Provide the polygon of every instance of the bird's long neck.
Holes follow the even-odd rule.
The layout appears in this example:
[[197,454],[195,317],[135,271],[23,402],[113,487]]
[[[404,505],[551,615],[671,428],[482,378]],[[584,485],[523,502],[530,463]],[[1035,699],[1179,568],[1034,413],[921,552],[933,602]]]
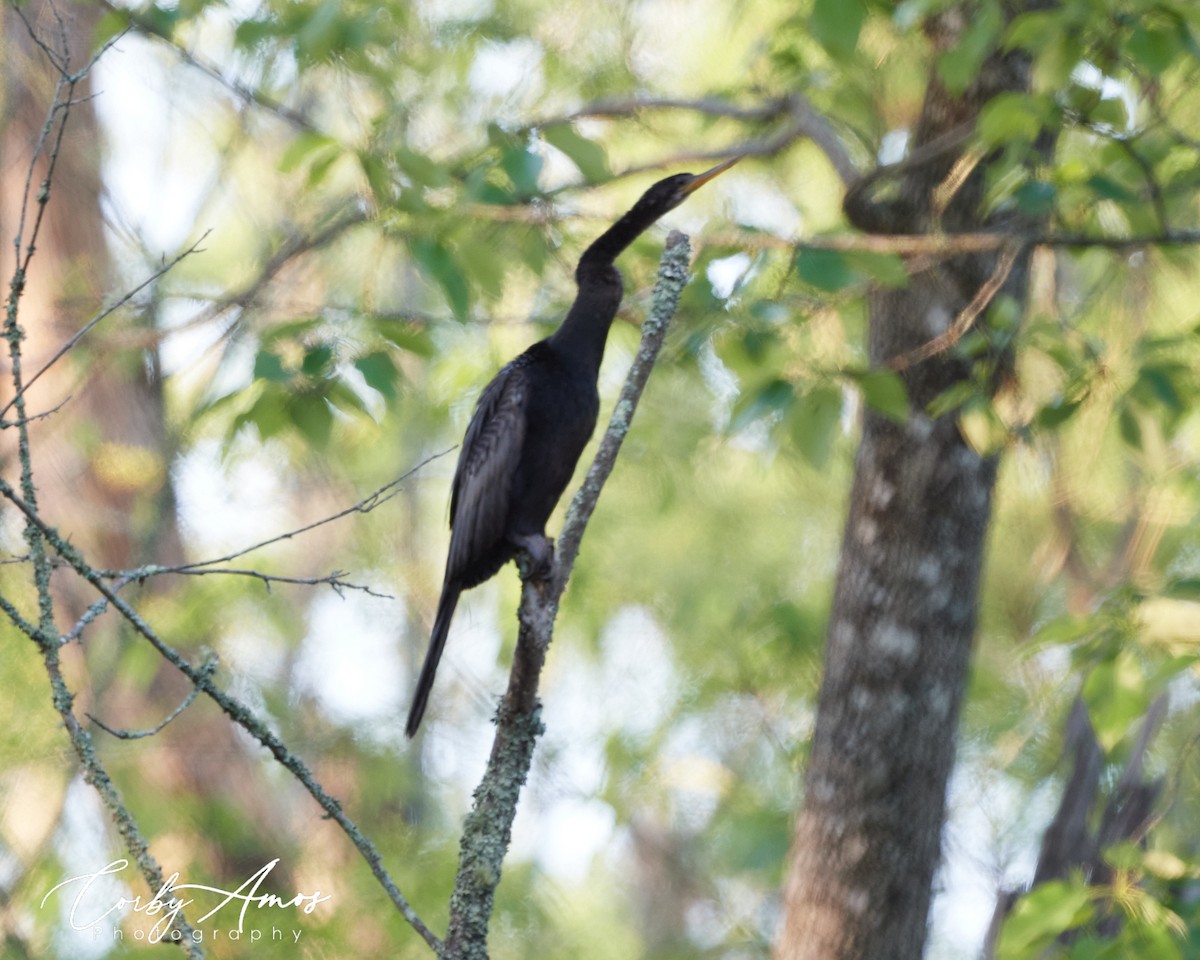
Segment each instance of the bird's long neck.
[[621,276],[614,265],[615,258],[657,219],[658,211],[640,209],[640,205],[630,210],[590,245],[581,257],[575,273],[578,289],[577,297],[560,327],[550,338],[550,343],[573,361],[577,361],[593,375],[597,374],[603,355],[609,329],[619,307],[622,296]]

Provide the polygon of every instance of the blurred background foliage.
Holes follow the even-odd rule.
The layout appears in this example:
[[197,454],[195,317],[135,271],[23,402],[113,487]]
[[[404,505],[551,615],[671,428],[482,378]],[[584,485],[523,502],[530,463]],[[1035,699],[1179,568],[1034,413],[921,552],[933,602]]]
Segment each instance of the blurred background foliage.
[[[167,540],[181,559],[213,558],[337,512],[460,439],[479,389],[501,363],[555,326],[573,296],[572,266],[586,244],[656,178],[738,151],[750,157],[667,219],[696,239],[695,274],[574,572],[543,689],[546,730],[522,804],[493,922],[492,956],[766,957],[808,738],[860,405],[904,411],[898,379],[864,372],[866,297],[871,285],[904,283],[914,260],[803,244],[843,232],[842,182],[823,151],[799,135],[800,95],[825,117],[859,171],[901,158],[929,77],[962,90],[997,44],[1035,57],[1034,91],[993,100],[978,129],[979,149],[997,150],[988,203],[1048,215],[1053,232],[1110,239],[1195,231],[1200,160],[1200,12],[1185,0],[1062,0],[1006,23],[996,0],[747,0],[335,2],[181,0],[154,5],[59,5],[91,48],[128,29],[95,70],[95,136],[72,146],[98,160],[99,183],[70,213],[103,225],[100,259],[100,296],[77,307],[86,316],[203,234],[202,246],[87,338],[36,397],[43,409],[104,379],[108,388],[34,428],[34,448],[71,448],[79,464],[41,474],[45,512],[61,521],[86,476],[120,497],[107,501],[124,539],[113,567],[158,560]],[[1116,941],[1082,936],[1055,956],[1200,957],[1196,660],[1200,610],[1197,254],[1184,244],[1039,249],[1028,311],[998,301],[955,348],[985,360],[998,337],[1015,343],[1017,367],[994,402],[982,388],[939,399],[973,444],[1004,456],[930,956],[976,955],[999,891],[1027,882],[1064,773],[1063,728],[1073,698],[1081,694],[1115,779],[1152,703],[1169,690],[1170,708],[1145,762],[1164,782],[1159,819],[1147,841],[1112,854],[1126,896],[1067,880],[1023,901],[1001,943],[1001,956],[1032,957],[1066,928],[1113,910],[1127,919]],[[238,561],[271,574],[319,578],[334,570],[382,595],[214,576],[151,580],[129,592],[164,637],[194,660],[216,650],[221,682],[265,716],[372,838],[423,919],[443,930],[461,820],[480,773],[515,634],[516,572],[471,593],[456,621],[424,731],[408,744],[401,727],[443,571],[452,452],[423,466],[391,501]],[[299,946],[210,940],[210,956],[428,956],[347,842],[289,778],[202,699],[151,740],[101,740],[102,754],[165,866],[190,882],[237,882],[277,856],[277,887],[334,894],[313,916],[271,922],[304,931]],[[75,780],[34,651],[6,624],[0,750],[0,923],[3,957],[139,956],[132,917],[124,944],[70,935],[46,890],[122,854],[92,795]],[[188,693],[183,680],[107,614],[63,654],[83,708],[118,727],[153,727]],[[634,349],[664,232],[645,235],[621,260],[627,295],[601,374],[610,403]],[[127,443],[109,435],[115,410],[155,408],[156,428]],[[92,509],[62,524],[102,559],[111,546]],[[91,296],[62,268],[43,278],[60,307]],[[28,602],[27,570],[0,567],[3,594]],[[24,27],[9,11],[3,27],[10,72]],[[86,607],[63,576],[62,630]],[[6,556],[25,550],[15,517],[2,524]],[[39,30],[54,27],[45,2],[26,5]],[[5,165],[23,173],[28,155],[7,141]],[[1033,150],[1044,129],[1058,133],[1051,156]]]

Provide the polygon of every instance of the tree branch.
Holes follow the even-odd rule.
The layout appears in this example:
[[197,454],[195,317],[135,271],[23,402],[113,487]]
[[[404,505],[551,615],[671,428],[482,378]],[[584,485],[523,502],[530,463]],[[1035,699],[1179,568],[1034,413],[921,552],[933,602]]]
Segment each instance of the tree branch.
[[[77,574],[90,584],[113,609],[117,610],[136,632],[146,640],[169,662],[219,706],[228,716],[268,750],[302,785],[351,840],[367,862],[379,883],[408,922],[435,950],[440,942],[415,912],[384,866],[379,851],[343,811],[340,802],[326,791],[309,769],[249,708],[216,684],[203,668],[194,666],[176,650],[162,640],[141,615],[120,596],[102,573],[91,566],[79,552],[1,477],[0,494],[20,510],[39,534],[39,543],[48,543]],[[57,646],[43,643],[47,660],[57,660]],[[40,628],[41,637],[51,636],[43,623]],[[69,707],[71,696],[63,685],[63,694]],[[79,730],[87,744],[90,751],[90,740],[85,731]],[[339,514],[344,515],[361,505],[357,505]],[[332,518],[302,528],[309,529]],[[277,539],[283,539],[300,531],[295,531]],[[398,482],[394,481],[374,496]],[[52,618],[48,630],[54,631]]]
[[589,472],[571,504],[558,543],[553,571],[548,581],[533,581],[522,564],[522,597],[518,616],[520,627],[509,684],[495,717],[496,732],[486,772],[474,794],[474,805],[466,819],[460,846],[460,862],[450,903],[450,925],[439,957],[484,960],[487,956],[487,930],[521,788],[528,775],[537,738],[544,730],[537,693],[540,675],[551,639],[559,602],[578,554],[580,541],[621,446],[686,281],[690,245],[683,233],[671,232],[661,261],[650,314],[643,326],[642,341]]
[[[200,692],[200,687],[194,686],[183,701],[164,719],[154,727],[139,731],[121,730],[115,729],[107,725],[91,713],[85,714],[90,720],[106,732],[119,739],[129,740],[146,738],[156,735],[181,714],[195,701]],[[219,661],[215,654],[209,654],[202,663],[199,669],[205,676],[211,676],[217,668]]]

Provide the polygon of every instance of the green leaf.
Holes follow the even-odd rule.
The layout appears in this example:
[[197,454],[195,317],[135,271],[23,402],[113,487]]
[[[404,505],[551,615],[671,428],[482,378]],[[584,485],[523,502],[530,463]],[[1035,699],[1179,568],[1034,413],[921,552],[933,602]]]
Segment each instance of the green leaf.
[[937,63],[938,75],[951,93],[961,93],[976,79],[984,61],[994,48],[999,37],[1001,26],[1000,14],[997,3],[985,3],[976,12],[969,25],[954,45],[940,56]]
[[1060,426],[1073,416],[1079,409],[1082,401],[1066,401],[1061,398],[1057,399],[1042,407],[1035,416],[1034,422],[1037,427],[1044,429],[1051,430]]
[[436,188],[449,185],[451,181],[446,169],[426,156],[404,147],[398,147],[391,154],[398,168],[416,185]]
[[435,348],[428,331],[425,327],[411,322],[389,318],[375,318],[376,328],[381,336],[401,349],[424,358],[430,358],[435,354]]
[[1057,196],[1057,190],[1053,184],[1039,181],[1030,181],[1023,184],[1014,194],[1014,200],[1021,211],[1031,216],[1044,216],[1053,210]]
[[323,395],[315,392],[307,392],[293,396],[287,406],[287,414],[294,425],[313,446],[321,448],[326,447],[332,432],[333,416],[331,408]]
[[339,44],[345,28],[345,23],[339,0],[324,0],[296,33],[296,48],[302,58],[315,62],[327,59]]
[[1141,667],[1136,658],[1129,651],[1122,650],[1112,659],[1101,663],[1094,667],[1084,683],[1081,693],[1088,710],[1098,743],[1106,752],[1110,752],[1123,738],[1133,722],[1143,716],[1149,705],[1150,699]]
[[859,384],[865,404],[876,412],[898,423],[906,423],[909,415],[908,395],[903,381],[897,373],[889,370],[875,369],[849,375]]
[[791,383],[780,379],[773,379],[756,392],[744,396],[742,401],[736,408],[730,424],[730,432],[738,432],[763,417],[787,409],[794,402],[794,389]]
[[798,276],[805,282],[819,289],[832,292],[840,290],[860,282],[861,276],[853,267],[845,254],[835,250],[816,248],[804,248],[798,252],[795,262]]
[[877,253],[868,251],[855,251],[847,256],[847,262],[871,280],[884,287],[901,288],[908,286],[909,276],[907,268],[902,257],[894,254]]
[[304,131],[296,136],[280,158],[278,168],[282,172],[287,173],[294,170],[315,153],[322,150],[339,150],[339,144],[334,138],[312,131]]
[[937,418],[959,409],[979,395],[980,389],[979,385],[969,380],[960,380],[949,387],[927,404],[926,411],[930,417]]
[[809,23],[810,34],[837,60],[847,60],[855,51],[866,12],[862,0],[815,0]]
[[130,24],[130,17],[127,11],[114,8],[107,11],[98,21],[93,36],[93,44],[95,48],[101,47],[116,36],[129,28]]
[[577,167],[587,182],[597,182],[612,179],[605,150],[598,144],[582,136],[569,124],[560,124],[545,128],[542,133],[547,142],[565,154]]
[[1086,181],[1088,187],[1099,197],[1126,203],[1137,202],[1139,198],[1136,194],[1109,176],[1102,174],[1095,174]]
[[235,30],[234,37],[235,46],[245,49],[253,49],[265,41],[279,36],[281,31],[281,23],[273,19],[246,19],[239,22]]
[[996,954],[997,960],[1027,960],[1038,955],[1062,933],[1089,922],[1094,912],[1089,891],[1085,886],[1056,880],[1039,885],[1019,900],[1004,924]]
[[1004,44],[1007,49],[1020,48],[1036,54],[1047,47],[1063,29],[1064,14],[1059,8],[1045,11],[1034,11],[1021,14],[1013,19],[1007,31]]
[[1137,26],[1127,44],[1126,49],[1135,62],[1153,75],[1157,76],[1169,68],[1183,50],[1177,30],[1166,27],[1156,27]]
[[1042,100],[1035,95],[1008,91],[1000,94],[988,101],[980,113],[979,134],[986,145],[994,147],[1015,143],[1032,143],[1040,133],[1045,117],[1045,106]]
[[418,238],[410,241],[409,246],[414,257],[429,277],[441,287],[453,312],[458,319],[465,320],[469,317],[470,303],[470,290],[467,280],[448,249],[439,241],[426,238]]
[[1176,599],[1200,601],[1200,578],[1184,578],[1171,581],[1162,594],[1166,597]]
[[361,150],[358,154],[359,162],[377,203],[381,206],[385,206],[391,203],[395,193],[393,177],[385,162],[378,156]]
[[1125,131],[1129,125],[1129,119],[1125,102],[1122,98],[1110,98],[1102,100],[1093,108],[1089,112],[1089,118],[1093,123],[1106,125],[1117,131]]
[[1142,430],[1136,414],[1129,404],[1123,404],[1118,415],[1118,425],[1121,438],[1131,447],[1141,450],[1142,442]]
[[360,394],[343,381],[334,381],[329,384],[325,397],[326,401],[345,413],[369,415],[369,412]]
[[1009,438],[1009,432],[1007,427],[999,416],[990,400],[985,396],[977,395],[961,409],[958,418],[958,425],[961,434],[976,452],[984,456],[994,455],[1003,449]]
[[1144,366],[1141,370],[1138,378],[1130,392],[1143,402],[1148,401],[1152,398],[1160,402],[1171,411],[1178,413],[1185,409],[1176,380],[1190,375],[1190,370],[1180,364],[1168,363]]
[[259,351],[255,359],[253,374],[254,378],[282,383],[291,379],[291,374],[285,370],[281,359],[277,354],[267,351]]
[[396,386],[399,377],[397,369],[390,356],[385,352],[380,351],[359,358],[354,361],[354,366],[363,376],[365,381],[370,387],[389,399],[395,399],[397,391]]
[[280,433],[288,423],[289,418],[284,407],[285,395],[277,389],[264,392],[254,403],[244,416],[237,419],[232,428],[233,433],[244,423],[248,422],[254,425],[261,439],[266,440]]
[[835,385],[821,385],[798,398],[791,408],[789,417],[790,435],[805,460],[815,468],[820,469],[827,464],[839,427],[843,401],[842,390]]
[[473,284],[473,288],[479,290],[482,295],[494,301],[499,300],[504,292],[506,271],[512,267],[508,258],[497,251],[501,244],[495,234],[477,232],[466,237],[457,250],[459,261],[467,272]]
[[307,350],[301,364],[301,372],[308,376],[316,377],[325,375],[333,358],[334,352],[328,344],[319,344]]
[[526,197],[538,194],[538,178],[544,162],[541,157],[524,149],[508,149],[501,155],[501,166],[511,181],[518,195]]

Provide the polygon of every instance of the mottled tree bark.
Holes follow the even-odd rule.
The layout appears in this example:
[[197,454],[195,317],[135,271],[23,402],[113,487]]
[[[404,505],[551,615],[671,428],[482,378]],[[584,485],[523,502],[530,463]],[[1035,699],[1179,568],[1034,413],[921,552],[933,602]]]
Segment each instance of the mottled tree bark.
[[[997,461],[964,441],[955,412],[931,419],[926,406],[950,387],[979,374],[978,360],[945,351],[913,363],[904,359],[981,305],[980,291],[1023,297],[1028,260],[1016,245],[1008,251],[954,257],[912,276],[907,289],[876,292],[870,303],[871,364],[900,370],[910,397],[909,419],[902,425],[868,410],[864,419],[829,628],[813,745],[784,894],[784,921],[776,951],[777,960],[916,960],[923,952],[933,876],[939,862],[947,780],[953,763],[957,725],[967,677]],[[1018,55],[995,56],[987,60],[975,84],[956,95],[931,78],[910,159],[890,173],[871,175],[847,195],[846,213],[860,229],[886,233],[1022,228],[1016,221],[987,222],[979,215],[984,162],[965,167],[961,147],[983,104],[999,91],[1025,89],[1029,65]],[[962,25],[962,11],[949,11],[928,28],[935,45],[952,43]],[[993,390],[1011,362],[999,344],[982,362]],[[870,197],[875,186],[895,179],[898,189],[886,204]]]

